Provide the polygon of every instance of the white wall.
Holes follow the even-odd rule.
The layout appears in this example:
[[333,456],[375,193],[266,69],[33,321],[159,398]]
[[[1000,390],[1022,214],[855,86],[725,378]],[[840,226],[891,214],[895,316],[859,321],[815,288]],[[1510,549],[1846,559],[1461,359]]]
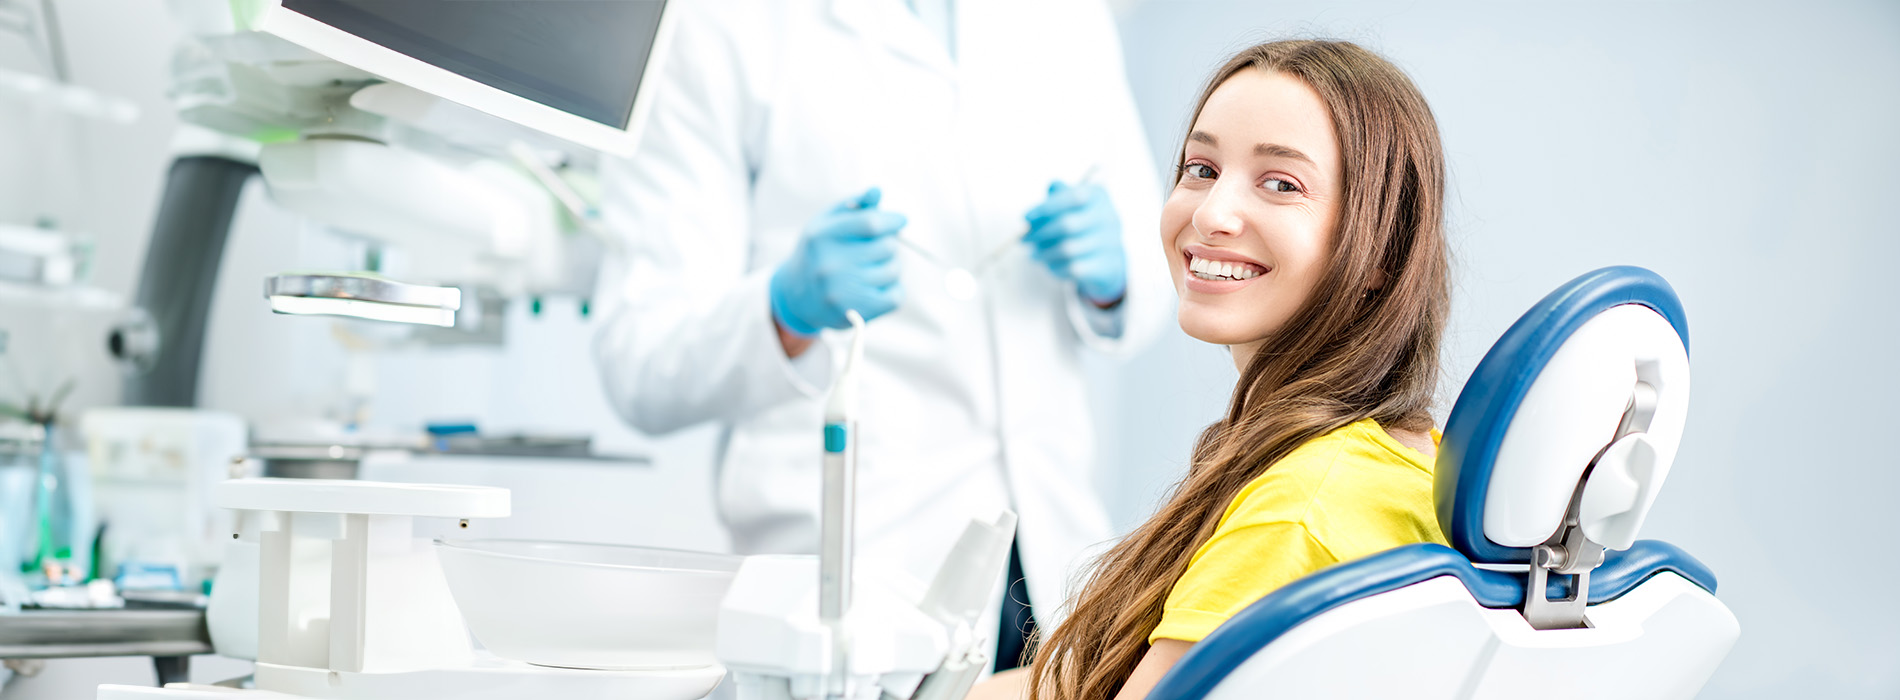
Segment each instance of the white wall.
[[[0,94],[0,223],[29,226],[43,220],[91,239],[95,251],[90,280],[103,290],[129,299],[135,288],[167,158],[169,140],[175,120],[165,95],[167,69],[175,34],[164,3],[153,0],[60,0],[57,5],[71,79],[77,84],[138,105],[141,117],[130,125],[81,120]],[[0,297],[0,329],[12,336],[3,358],[8,368],[0,380],[0,401],[18,402],[28,394],[44,396],[69,378],[78,381],[66,408],[116,404],[120,391],[119,379],[106,351],[104,334],[117,312]],[[0,70],[37,75],[51,75],[36,46],[18,35],[0,33]],[[36,10],[39,1],[13,3]]]
[[[1510,322],[1548,291],[1577,274],[1609,264],[1646,265],[1672,282],[1687,308],[1697,386],[1680,458],[1644,536],[1678,543],[1710,565],[1720,577],[1719,595],[1739,616],[1744,636],[1703,697],[1742,698],[1893,698],[1900,690],[1900,615],[1879,590],[1900,572],[1885,543],[1900,486],[1900,460],[1889,443],[1890,406],[1900,387],[1891,368],[1900,337],[1888,271],[1900,250],[1900,47],[1900,4],[1873,2],[1343,3],[1148,1],[1128,9],[1121,22],[1129,73],[1159,164],[1170,160],[1202,81],[1230,52],[1256,41],[1291,36],[1344,37],[1380,51],[1410,72],[1436,110],[1451,167],[1450,225],[1457,277],[1441,417],[1477,360]],[[1195,433],[1223,407],[1232,373],[1223,356],[1178,335],[1117,372],[1122,444],[1116,445],[1120,523],[1145,516],[1160,487],[1177,477]]]
[[[61,0],[58,4],[72,81],[94,90],[138,103],[142,117],[132,126],[81,121],[0,95],[0,224],[29,225],[46,218],[63,230],[89,235],[96,247],[91,282],[123,298],[132,295],[158,194],[173,119],[164,96],[164,77],[173,36],[164,4],[140,0]],[[105,351],[104,334],[117,313],[111,309],[79,308],[37,300],[0,298],[0,328],[9,334],[0,381],[0,401],[21,402],[29,393],[43,396],[70,377],[78,381],[66,408],[116,404],[120,391],[118,375]],[[37,677],[12,679],[0,693],[5,700],[90,697],[90,689],[101,683],[151,684],[155,676],[149,658],[52,659]],[[48,67],[34,45],[13,34],[0,34],[0,69],[48,76]],[[202,656],[195,665],[193,681],[211,682],[246,672],[240,663]],[[15,3],[37,9],[38,2]]]

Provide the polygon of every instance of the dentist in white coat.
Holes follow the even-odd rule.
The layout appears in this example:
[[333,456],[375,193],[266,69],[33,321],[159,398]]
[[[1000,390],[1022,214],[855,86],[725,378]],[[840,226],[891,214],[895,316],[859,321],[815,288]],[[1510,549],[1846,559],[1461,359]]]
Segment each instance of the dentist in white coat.
[[625,244],[604,270],[596,359],[615,407],[634,427],[655,434],[710,421],[723,426],[716,499],[739,553],[812,553],[818,548],[823,394],[842,355],[843,309],[856,308],[868,318],[862,384],[856,531],[859,556],[895,561],[926,581],[970,518],[1010,507],[1020,513],[1017,547],[1035,617],[1048,626],[1088,548],[1115,535],[1098,496],[1090,398],[1079,361],[1084,351],[1125,351],[1161,326],[1173,300],[1155,232],[1161,194],[1128,86],[1112,16],[1099,1],[1067,0],[676,0],[677,20],[639,152],[604,167],[603,219]]

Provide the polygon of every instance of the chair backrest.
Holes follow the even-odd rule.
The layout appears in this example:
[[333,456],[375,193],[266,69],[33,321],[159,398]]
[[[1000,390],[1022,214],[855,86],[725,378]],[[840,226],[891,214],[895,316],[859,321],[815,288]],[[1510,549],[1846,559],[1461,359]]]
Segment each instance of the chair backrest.
[[1672,463],[1686,414],[1689,383],[1687,321],[1674,291],[1657,274],[1640,268],[1610,267],[1582,275],[1544,298],[1512,326],[1485,356],[1457,400],[1438,451],[1435,488],[1440,525],[1452,546],[1414,544],[1329,568],[1283,587],[1247,608],[1200,643],[1160,682],[1150,698],[1369,697],[1376,694],[1418,698],[1689,698],[1699,690],[1740,634],[1734,616],[1716,599],[1714,573],[1676,546],[1635,538]]

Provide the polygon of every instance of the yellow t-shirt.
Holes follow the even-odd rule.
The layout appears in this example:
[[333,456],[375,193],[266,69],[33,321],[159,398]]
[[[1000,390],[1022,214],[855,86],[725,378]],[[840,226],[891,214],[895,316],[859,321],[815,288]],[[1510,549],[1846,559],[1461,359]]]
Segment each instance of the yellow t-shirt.
[[1302,444],[1241,490],[1232,500],[1211,538],[1199,548],[1166,599],[1162,621],[1149,635],[1149,642],[1162,638],[1198,642],[1234,615],[1277,588],[1326,567],[1407,544],[1423,542],[1447,543],[1435,519],[1432,461],[1414,449],[1401,445],[1376,422],[1367,418]]

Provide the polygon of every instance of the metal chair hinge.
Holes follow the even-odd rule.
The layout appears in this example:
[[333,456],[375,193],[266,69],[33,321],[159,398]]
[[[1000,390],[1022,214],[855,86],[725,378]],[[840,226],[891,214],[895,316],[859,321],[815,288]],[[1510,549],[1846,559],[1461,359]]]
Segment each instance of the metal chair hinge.
[[[1588,599],[1590,572],[1604,561],[1606,552],[1604,547],[1589,540],[1578,523],[1578,513],[1584,480],[1580,480],[1566,513],[1563,526],[1548,540],[1534,548],[1522,613],[1534,630],[1586,628],[1585,615]],[[1573,576],[1565,596],[1555,599],[1548,597],[1548,584],[1551,574]]]
[[[1648,431],[1655,415],[1658,403],[1658,392],[1649,382],[1638,380],[1632,388],[1631,395],[1613,438],[1582,473],[1574,489],[1561,526],[1549,539],[1533,548],[1525,599],[1522,610],[1524,617],[1535,630],[1586,628],[1585,612],[1588,604],[1590,572],[1604,562],[1607,553],[1605,547],[1589,539],[1579,524],[1582,497],[1590,476],[1604,451],[1628,435]],[[1565,596],[1553,599],[1548,597],[1548,582],[1552,574],[1574,577]],[[1637,374],[1642,377],[1643,371],[1639,364]]]

